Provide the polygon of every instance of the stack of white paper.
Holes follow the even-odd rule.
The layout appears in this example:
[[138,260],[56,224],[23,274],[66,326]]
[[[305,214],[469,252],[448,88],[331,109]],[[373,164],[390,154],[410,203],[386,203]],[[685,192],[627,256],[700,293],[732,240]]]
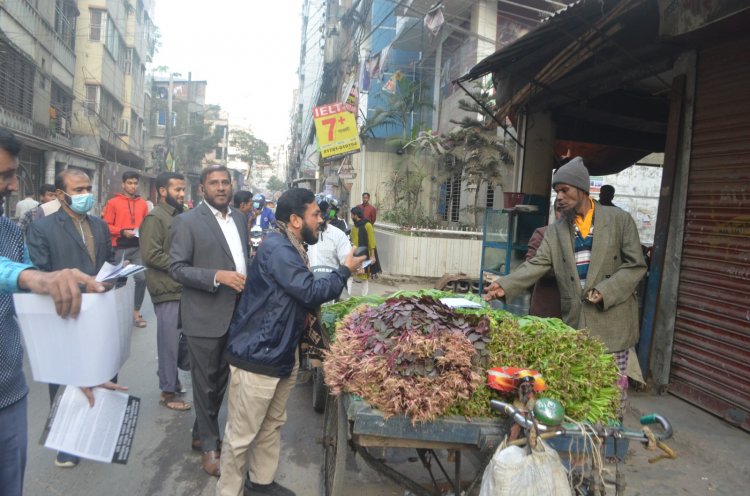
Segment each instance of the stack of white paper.
[[97,274],[96,279],[99,282],[104,282],[113,280],[122,277],[126,277],[144,271],[146,267],[134,264],[125,265],[123,258],[117,265],[113,265],[107,262],[105,262]]
[[482,308],[482,305],[473,301],[469,300],[465,298],[441,298],[440,301],[447,306],[451,308]]
[[127,285],[118,289],[98,294],[82,294],[81,311],[77,319],[63,319],[57,315],[52,298],[48,295],[22,294],[14,295],[15,308],[35,381],[76,386],[94,386],[108,381],[117,374],[129,355],[133,322],[134,294],[133,288]]

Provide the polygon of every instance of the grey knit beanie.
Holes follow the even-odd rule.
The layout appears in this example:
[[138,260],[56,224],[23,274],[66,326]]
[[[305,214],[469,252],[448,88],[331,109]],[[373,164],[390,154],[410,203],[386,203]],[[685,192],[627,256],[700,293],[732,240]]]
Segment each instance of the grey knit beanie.
[[558,169],[553,176],[552,181],[553,188],[557,184],[565,184],[573,186],[587,193],[590,191],[590,178],[589,173],[581,157],[575,157]]

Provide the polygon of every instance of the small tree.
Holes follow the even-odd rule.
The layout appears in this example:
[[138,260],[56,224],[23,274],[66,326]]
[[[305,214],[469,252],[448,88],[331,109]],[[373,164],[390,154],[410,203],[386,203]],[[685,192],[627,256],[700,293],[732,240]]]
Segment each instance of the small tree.
[[238,149],[240,160],[247,163],[251,166],[256,163],[270,164],[271,160],[269,154],[269,148],[267,144],[250,132],[239,129],[234,129],[230,131],[229,141],[230,145]]
[[184,140],[186,153],[187,164],[195,170],[200,170],[200,165],[206,154],[214,150],[223,137],[218,127],[211,130],[210,124],[206,123],[202,115],[197,114],[188,129],[188,133],[189,139]]
[[392,192],[392,205],[390,215],[386,213],[385,218],[402,225],[424,225],[426,220],[418,205],[422,189],[422,182],[426,176],[424,169],[420,164],[418,153],[403,155],[409,143],[420,133],[422,122],[413,122],[414,116],[426,108],[432,108],[432,104],[426,100],[423,85],[419,80],[412,81],[397,74],[394,78],[397,82],[393,93],[387,92],[386,107],[375,109],[361,130],[363,138],[373,130],[381,128],[387,132],[400,128],[400,135],[389,135],[386,139],[386,144],[398,146],[398,152],[402,157],[395,166],[387,182],[387,186]]
[[272,193],[285,191],[287,189],[287,185],[280,179],[276,175],[272,175],[267,182],[267,189]]
[[453,124],[458,124],[459,128],[448,135],[443,142],[446,152],[461,168],[462,178],[466,183],[469,191],[474,191],[473,206],[468,208],[473,215],[473,226],[480,225],[479,214],[485,209],[478,206],[479,193],[482,185],[486,183],[488,187],[502,181],[502,167],[513,164],[512,151],[507,148],[503,139],[497,136],[495,124],[482,106],[491,109],[495,108],[494,88],[490,80],[485,84],[477,82],[471,92],[475,99],[483,103],[481,107],[475,100],[459,99],[459,109],[472,113],[459,121],[451,120]]
[[419,113],[424,109],[433,107],[431,103],[425,99],[422,83],[418,80],[412,81],[406,78],[398,78],[395,91],[387,95],[387,106],[383,108],[376,108],[367,120],[361,131],[363,136],[372,130],[379,128],[390,129],[401,127],[401,136],[391,136],[386,140],[390,144],[395,144],[401,147],[405,146],[409,139],[417,134],[422,124],[416,123],[412,126],[410,121],[415,113]]

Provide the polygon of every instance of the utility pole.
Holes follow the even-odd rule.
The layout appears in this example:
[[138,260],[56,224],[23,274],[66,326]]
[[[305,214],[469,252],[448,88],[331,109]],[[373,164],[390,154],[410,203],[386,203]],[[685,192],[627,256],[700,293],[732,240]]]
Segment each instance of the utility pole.
[[173,103],[173,95],[174,85],[173,72],[169,70],[168,98],[167,99],[168,104],[167,115],[166,130],[165,143],[167,148],[167,152],[170,153],[171,149],[172,122]]

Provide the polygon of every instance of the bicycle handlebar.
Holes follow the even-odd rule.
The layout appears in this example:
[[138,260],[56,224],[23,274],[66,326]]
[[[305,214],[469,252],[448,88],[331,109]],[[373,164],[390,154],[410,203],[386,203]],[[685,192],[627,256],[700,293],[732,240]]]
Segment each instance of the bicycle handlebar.
[[661,415],[656,413],[651,414],[642,416],[640,419],[640,424],[644,426],[659,423],[662,429],[662,433],[655,436],[657,440],[665,440],[671,438],[673,434],[673,429],[671,424],[665,417]]
[[[549,432],[558,435],[569,433],[576,435],[582,435],[581,429],[577,424],[565,423],[559,426],[548,426],[541,424],[536,424],[515,407],[510,404],[497,400],[491,400],[490,405],[492,409],[505,414],[512,418],[514,422],[526,429],[536,428],[540,432],[545,433]],[[596,427],[584,423],[586,431],[596,435],[626,438],[648,443],[648,439],[643,432],[608,426]],[[641,417],[640,421],[641,425],[660,424],[663,432],[654,435],[659,442],[671,438],[674,431],[669,421],[661,415],[655,413]]]

